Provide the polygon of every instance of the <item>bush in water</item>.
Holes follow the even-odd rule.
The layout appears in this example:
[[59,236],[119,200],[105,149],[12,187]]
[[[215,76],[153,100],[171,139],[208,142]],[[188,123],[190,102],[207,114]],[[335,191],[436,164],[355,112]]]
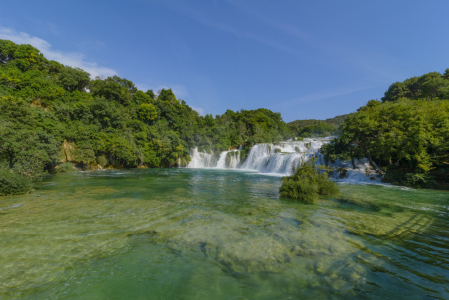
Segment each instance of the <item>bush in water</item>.
[[66,162],[61,164],[60,164],[56,170],[57,173],[66,173],[73,172],[77,171],[76,167],[70,162]]
[[339,189],[335,182],[329,180],[327,172],[319,172],[315,167],[313,158],[311,160],[305,163],[297,169],[294,175],[282,178],[282,185],[280,189],[281,196],[297,199],[308,202],[313,202],[320,195],[334,195],[339,193]]
[[28,193],[31,191],[32,185],[31,179],[27,176],[12,172],[8,169],[0,169],[0,195],[16,195]]

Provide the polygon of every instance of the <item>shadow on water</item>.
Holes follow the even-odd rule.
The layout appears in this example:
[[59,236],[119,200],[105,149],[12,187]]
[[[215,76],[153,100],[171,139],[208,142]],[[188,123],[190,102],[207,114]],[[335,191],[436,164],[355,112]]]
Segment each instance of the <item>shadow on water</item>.
[[[394,226],[384,226],[385,219],[380,218],[360,220],[355,224],[350,221],[346,222],[348,235],[357,236],[362,243],[352,240],[347,240],[353,247],[360,250],[354,254],[357,262],[367,266],[371,272],[372,276],[367,276],[367,289],[361,289],[361,294],[372,295],[374,289],[386,289],[390,286],[402,291],[403,296],[407,295],[412,299],[428,298],[437,299],[446,299],[449,283],[449,249],[448,244],[441,241],[447,241],[448,224],[447,218],[441,217],[437,211],[421,210],[415,207],[404,208],[404,205],[388,204],[382,202],[374,204],[358,200],[342,199],[333,200],[341,205],[338,209],[357,211],[373,212],[377,216],[383,215],[397,222]],[[388,283],[378,286],[380,273],[389,277]],[[411,292],[407,285],[418,287],[418,294]],[[437,257],[430,253],[438,253]]]

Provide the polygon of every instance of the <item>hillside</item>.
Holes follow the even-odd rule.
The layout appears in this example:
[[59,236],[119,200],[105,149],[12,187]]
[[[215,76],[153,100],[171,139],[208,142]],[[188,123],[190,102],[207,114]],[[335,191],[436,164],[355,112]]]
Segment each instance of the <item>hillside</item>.
[[[31,186],[28,181],[38,180],[46,173],[74,170],[74,166],[82,170],[103,167],[168,167],[188,164],[190,149],[196,146],[203,146],[219,151],[245,144],[280,141],[292,137],[290,130],[279,114],[267,109],[228,111],[221,115],[211,115],[201,116],[183,100],[176,97],[171,89],[163,89],[157,92],[138,90],[133,82],[117,76],[92,79],[87,72],[46,59],[40,51],[30,45],[19,45],[7,40],[0,40],[0,194],[21,193]],[[19,185],[27,188],[18,189]]]
[[287,125],[295,135],[301,137],[324,136],[335,135],[340,133],[339,128],[343,123],[345,119],[350,115],[346,114],[323,120],[310,119],[304,120],[298,120],[287,123]]
[[310,119],[302,120],[298,120],[287,123],[288,126],[292,127],[299,128],[311,125],[315,125],[322,122],[338,127],[343,124],[344,120],[350,115],[348,114],[343,114],[345,115],[340,115],[333,118],[331,118],[323,120]]

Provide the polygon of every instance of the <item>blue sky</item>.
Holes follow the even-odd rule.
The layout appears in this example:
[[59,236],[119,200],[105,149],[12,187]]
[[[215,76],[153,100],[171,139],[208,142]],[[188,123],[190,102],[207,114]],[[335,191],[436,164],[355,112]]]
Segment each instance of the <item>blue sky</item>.
[[0,13],[0,39],[10,39],[18,43],[29,43],[40,49],[47,57],[69,65],[81,67],[94,75],[110,76],[115,74],[133,81],[141,89],[173,88],[176,95],[202,114],[221,114],[228,110],[266,108],[281,113],[286,122],[301,119],[324,119],[352,112],[371,99],[380,98],[391,83],[433,71],[443,72],[449,65],[449,32],[447,23],[449,4],[448,0],[414,1],[329,1],[267,1],[263,0],[195,1],[150,0],[132,1],[10,1],[3,4]]

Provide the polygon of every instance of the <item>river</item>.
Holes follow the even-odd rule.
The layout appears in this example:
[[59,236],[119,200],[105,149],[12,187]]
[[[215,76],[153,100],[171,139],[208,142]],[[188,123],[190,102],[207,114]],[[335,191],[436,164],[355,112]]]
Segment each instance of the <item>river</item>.
[[336,197],[322,197],[313,205],[279,197],[280,178],[253,172],[217,169],[155,169],[109,170],[48,176],[29,195],[0,197],[0,298],[7,299],[305,299],[449,299],[449,193],[444,191],[420,190],[393,186],[338,183],[342,194]]

